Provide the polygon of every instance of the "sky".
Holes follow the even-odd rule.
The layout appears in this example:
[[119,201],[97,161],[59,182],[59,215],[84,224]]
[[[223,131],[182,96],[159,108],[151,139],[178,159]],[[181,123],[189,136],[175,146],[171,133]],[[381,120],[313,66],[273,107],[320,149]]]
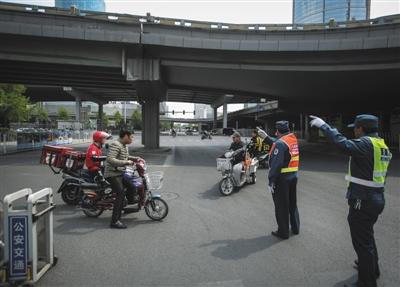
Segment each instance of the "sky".
[[[139,15],[144,15],[148,12],[155,16],[184,19],[221,22],[230,23],[262,23],[266,24],[281,23],[291,23],[292,19],[292,0],[105,0],[107,12],[124,13]],[[392,14],[400,13],[400,0],[371,0],[371,18]],[[3,2],[8,2],[34,4],[48,6],[54,6],[54,0],[9,0]]]
[[[148,11],[154,16],[172,18],[206,21],[222,23],[275,24],[292,23],[292,0],[105,0],[107,12],[134,14],[135,15],[145,15]],[[400,0],[371,0],[371,18],[394,14],[400,14]],[[9,2],[40,5],[47,6],[54,6],[54,0],[9,0],[3,2]],[[175,103],[168,103],[169,109],[191,111],[194,109],[193,104]],[[243,105],[229,105],[228,110],[231,111],[241,108]],[[186,117],[191,117],[191,115],[186,115]]]

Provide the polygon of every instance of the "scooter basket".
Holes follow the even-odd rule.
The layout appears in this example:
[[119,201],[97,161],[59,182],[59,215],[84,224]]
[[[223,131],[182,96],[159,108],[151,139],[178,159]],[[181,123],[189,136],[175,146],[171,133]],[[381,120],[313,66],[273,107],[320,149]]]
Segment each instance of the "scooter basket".
[[227,170],[231,169],[231,163],[230,159],[222,158],[217,158],[217,170],[220,171]]
[[163,172],[159,171],[160,172],[152,172],[147,174],[147,181],[149,190],[156,190],[161,189],[163,181]]
[[72,150],[73,149],[69,147],[55,146],[45,145],[42,149],[42,155],[41,153],[40,163],[43,164],[51,166],[57,168],[63,168],[64,162],[64,156],[67,152]]

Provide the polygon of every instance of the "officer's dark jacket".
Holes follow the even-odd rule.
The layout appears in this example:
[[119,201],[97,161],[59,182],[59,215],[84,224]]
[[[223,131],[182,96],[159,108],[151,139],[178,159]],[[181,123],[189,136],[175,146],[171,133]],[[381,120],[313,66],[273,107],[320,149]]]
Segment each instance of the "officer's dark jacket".
[[[275,142],[275,147],[270,156],[269,163],[270,169],[268,174],[269,184],[270,186],[275,185],[280,177],[284,177],[286,179],[290,180],[297,177],[297,172],[281,173],[281,169],[288,166],[291,157],[288,146],[281,140],[273,137],[268,136],[264,139],[264,143],[271,145]],[[286,133],[282,135],[286,135],[290,133]]]
[[[348,139],[339,133],[337,129],[331,128],[328,124],[324,124],[321,128],[327,138],[331,141],[344,153],[352,157],[351,175],[357,178],[368,180],[371,180],[374,168],[374,151],[372,141],[367,137],[379,137],[377,133],[369,134],[358,139]],[[384,188],[369,187],[350,182],[346,196],[348,199],[375,200],[373,199],[379,200],[383,199]]]

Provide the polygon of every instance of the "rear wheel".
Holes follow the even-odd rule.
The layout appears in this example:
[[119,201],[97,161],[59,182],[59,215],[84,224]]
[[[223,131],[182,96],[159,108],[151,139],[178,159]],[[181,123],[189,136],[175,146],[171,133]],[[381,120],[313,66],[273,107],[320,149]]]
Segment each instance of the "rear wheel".
[[160,221],[164,219],[168,214],[169,209],[167,204],[163,199],[159,198],[154,198],[149,201],[149,202],[145,207],[145,211],[147,216],[151,219],[155,221]]
[[79,201],[79,192],[78,187],[72,186],[65,186],[61,191],[61,196],[64,202],[69,205],[77,205]]
[[225,196],[228,196],[232,194],[234,190],[234,185],[231,178],[225,178],[221,181],[220,186],[220,193]]

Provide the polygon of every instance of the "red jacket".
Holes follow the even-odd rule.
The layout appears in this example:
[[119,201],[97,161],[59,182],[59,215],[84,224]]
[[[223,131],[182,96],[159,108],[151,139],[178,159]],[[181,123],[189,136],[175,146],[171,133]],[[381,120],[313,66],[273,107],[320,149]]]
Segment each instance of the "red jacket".
[[90,172],[95,172],[101,169],[101,163],[99,162],[94,162],[92,159],[93,156],[100,156],[102,155],[102,151],[100,147],[99,147],[94,143],[90,145],[86,153],[86,156],[85,163],[87,167]]

